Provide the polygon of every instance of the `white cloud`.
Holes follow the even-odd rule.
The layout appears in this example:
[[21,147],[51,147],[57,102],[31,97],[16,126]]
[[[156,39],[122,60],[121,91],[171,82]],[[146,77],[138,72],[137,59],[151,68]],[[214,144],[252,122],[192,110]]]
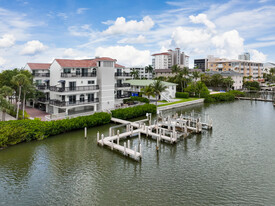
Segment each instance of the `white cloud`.
[[154,26],[154,22],[149,16],[145,16],[141,21],[132,20],[127,22],[124,17],[118,17],[116,20],[107,30],[103,31],[103,34],[111,35],[114,34],[121,34],[132,33],[148,31]]
[[65,20],[69,19],[68,18],[68,15],[65,13],[58,13],[57,16],[63,18]]
[[151,58],[150,51],[148,50],[137,50],[135,47],[127,45],[125,46],[114,46],[104,47],[98,47],[95,52],[95,56],[105,56],[117,59],[117,62],[125,66],[144,66],[150,64],[151,64]]
[[73,50],[75,49],[69,48],[67,49],[65,49],[64,53],[64,57],[75,57],[77,55],[76,51]]
[[238,31],[234,30],[232,30],[219,35],[217,35],[212,38],[211,41],[216,48],[216,53],[223,57],[236,58],[237,58],[238,54],[242,53],[244,50],[244,44],[243,46],[244,39],[240,37]]
[[196,24],[200,24],[201,23],[208,27],[210,30],[214,30],[216,28],[215,24],[208,19],[206,14],[200,14],[196,16],[191,15],[190,17],[189,15],[189,17],[191,21],[192,22]]
[[13,45],[14,45],[15,41],[15,37],[11,34],[6,34],[1,37],[3,38],[0,38],[0,48],[3,47],[1,48],[9,47]]
[[253,49],[249,51],[251,54],[251,59],[252,61],[261,62],[266,62],[267,57],[268,56],[263,53],[258,51],[258,50]]
[[68,29],[71,35],[76,36],[81,36],[85,37],[86,36],[90,36],[93,32],[93,31],[90,27],[90,25],[86,24],[85,25],[79,26],[72,26],[68,27]]
[[201,45],[206,43],[206,42],[210,40],[211,36],[207,31],[200,29],[186,29],[182,27],[179,27],[173,32],[172,37],[172,44],[174,44],[174,45],[182,48],[183,49],[195,47],[197,47],[197,45]]
[[78,8],[76,12],[78,14],[82,14],[87,10],[89,10],[89,8]]
[[37,40],[31,40],[33,41],[28,41],[25,45],[21,52],[22,55],[34,55],[43,51],[47,48],[44,44]]
[[124,38],[118,41],[118,43],[122,43],[126,44],[124,43],[140,44],[146,43],[147,41],[145,37],[146,36],[140,35],[138,37],[130,38]]
[[0,57],[0,66],[3,66],[6,62],[6,60],[4,58]]

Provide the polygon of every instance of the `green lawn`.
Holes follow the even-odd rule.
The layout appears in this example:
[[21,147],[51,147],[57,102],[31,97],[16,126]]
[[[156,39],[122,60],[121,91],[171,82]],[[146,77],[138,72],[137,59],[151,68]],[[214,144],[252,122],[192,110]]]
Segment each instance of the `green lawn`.
[[172,102],[165,104],[158,105],[158,107],[166,106],[176,104],[185,102],[192,101],[200,99],[201,98],[175,98],[179,100],[180,101]]

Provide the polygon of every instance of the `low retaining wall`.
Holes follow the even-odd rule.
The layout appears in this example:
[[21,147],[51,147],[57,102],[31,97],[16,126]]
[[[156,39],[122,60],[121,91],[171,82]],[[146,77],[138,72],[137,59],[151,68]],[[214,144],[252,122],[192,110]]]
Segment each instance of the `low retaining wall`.
[[199,99],[197,100],[191,101],[179,103],[178,104],[174,104],[161,107],[157,107],[158,112],[159,111],[171,109],[180,107],[196,104],[205,102],[204,101],[204,99]]

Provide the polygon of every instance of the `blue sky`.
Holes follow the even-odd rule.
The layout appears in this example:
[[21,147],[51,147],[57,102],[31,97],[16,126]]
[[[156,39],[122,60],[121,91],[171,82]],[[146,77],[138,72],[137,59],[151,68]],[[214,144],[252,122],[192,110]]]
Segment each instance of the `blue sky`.
[[247,0],[215,1],[211,0],[201,1],[170,1],[152,0],[142,1],[118,0],[114,1],[60,0],[56,1],[50,0],[44,1],[18,0],[14,1],[0,0],[0,70],[16,67],[22,67],[28,62],[51,62],[55,58],[92,58],[96,56],[109,56],[117,59],[118,63],[128,66],[144,66],[151,63],[151,54],[156,52],[165,51],[171,48],[179,47],[190,56],[190,66],[193,66],[193,58],[203,58],[211,54],[221,57],[236,58],[238,54],[246,51],[250,52],[253,60],[266,62],[267,61],[275,62],[275,0]]

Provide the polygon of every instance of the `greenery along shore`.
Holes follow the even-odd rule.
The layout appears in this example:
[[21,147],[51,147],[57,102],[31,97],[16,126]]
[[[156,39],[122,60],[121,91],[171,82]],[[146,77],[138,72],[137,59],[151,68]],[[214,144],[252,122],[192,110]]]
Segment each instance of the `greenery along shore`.
[[70,119],[66,119],[53,121],[42,121],[37,119],[33,120],[16,120],[12,121],[0,122],[0,148],[1,148],[27,141],[37,140],[41,140],[46,138],[52,136],[78,129],[82,129],[86,127],[90,128],[91,127],[98,126],[110,123],[111,119],[111,116],[118,118],[125,119],[129,119],[144,116],[148,113],[156,114],[156,106],[152,104],[145,104],[143,105],[121,109],[113,110],[112,115],[108,113],[102,112],[96,113],[92,115],[88,116],[79,117]]

